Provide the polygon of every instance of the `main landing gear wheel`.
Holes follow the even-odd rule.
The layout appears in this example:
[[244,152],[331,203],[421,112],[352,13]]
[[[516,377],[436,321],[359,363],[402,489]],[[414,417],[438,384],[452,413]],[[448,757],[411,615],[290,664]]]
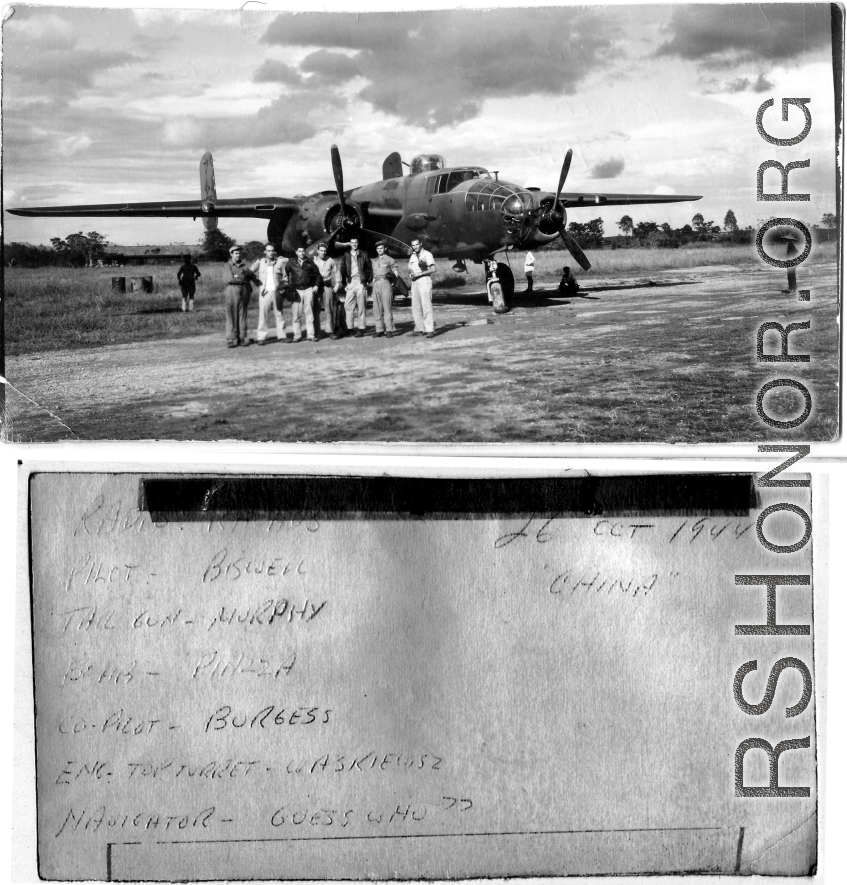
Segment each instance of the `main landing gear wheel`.
[[488,286],[491,302],[495,313],[500,314],[505,314],[508,310],[505,302],[503,289],[500,281],[490,281]]
[[[508,311],[512,308],[514,295],[515,285],[513,273],[508,265],[504,263],[498,262],[497,267],[497,273],[499,285],[495,283],[492,287],[492,294],[494,298],[494,308],[496,313],[504,313]],[[500,290],[499,297],[496,291]]]

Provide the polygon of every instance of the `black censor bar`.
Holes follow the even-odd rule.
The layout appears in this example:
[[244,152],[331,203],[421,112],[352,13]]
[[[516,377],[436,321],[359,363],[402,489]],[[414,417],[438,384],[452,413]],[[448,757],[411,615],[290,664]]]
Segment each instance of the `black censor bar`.
[[223,520],[288,519],[420,518],[441,519],[482,518],[493,515],[586,517],[638,515],[747,516],[757,505],[757,495],[752,474],[690,474],[680,475],[575,476],[546,478],[460,479],[388,477],[266,476],[199,476],[191,478],[141,478],[138,509],[149,512],[155,522],[181,522]]

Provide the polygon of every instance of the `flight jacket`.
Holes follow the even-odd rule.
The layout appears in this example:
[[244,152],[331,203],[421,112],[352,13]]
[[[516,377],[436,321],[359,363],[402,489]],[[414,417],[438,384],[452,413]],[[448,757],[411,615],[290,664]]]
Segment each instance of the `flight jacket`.
[[287,265],[286,270],[289,285],[298,290],[302,290],[319,285],[322,279],[320,274],[315,264],[310,258],[306,257],[301,266],[296,258],[290,260]]
[[[365,252],[360,249],[357,254],[360,280],[363,285],[370,285],[373,276],[371,260]],[[352,253],[348,251],[343,254],[339,263],[339,273],[342,286],[346,287],[349,283],[351,278],[352,262]]]

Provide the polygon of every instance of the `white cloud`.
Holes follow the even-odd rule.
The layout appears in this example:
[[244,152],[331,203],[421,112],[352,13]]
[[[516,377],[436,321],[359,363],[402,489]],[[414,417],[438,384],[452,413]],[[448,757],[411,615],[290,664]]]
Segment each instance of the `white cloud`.
[[88,148],[93,144],[93,140],[87,135],[78,135],[61,139],[54,143],[55,150],[62,156],[70,156]]
[[196,118],[178,118],[169,120],[165,125],[164,130],[163,142],[167,145],[181,147],[196,143],[202,136],[202,127]]
[[3,24],[4,40],[12,40],[24,44],[33,49],[71,49],[77,42],[77,32],[70,19],[50,13],[39,15],[22,15],[17,8],[14,15]]
[[207,16],[207,12],[203,10],[156,8],[135,8],[131,10],[133,19],[139,28],[152,30],[171,27],[187,23],[202,23]]
[[[328,145],[340,144],[348,187],[379,180],[384,156],[397,149],[406,161],[426,150],[444,154],[448,164],[474,163],[499,170],[501,179],[554,189],[567,147],[575,149],[568,189],[590,191],[705,193],[701,211],[709,217],[722,217],[730,205],[744,224],[741,197],[755,205],[755,168],[768,154],[755,129],[755,110],[767,94],[705,95],[696,62],[649,55],[666,36],[659,33],[666,7],[646,18],[635,8],[609,7],[594,11],[622,52],[610,61],[596,42],[594,63],[580,69],[565,66],[574,94],[536,95],[537,82],[557,70],[563,46],[579,47],[555,36],[532,34],[536,54],[521,58],[519,83],[508,79],[509,55],[497,59],[497,76],[480,91],[472,114],[455,113],[449,88],[439,99],[438,114],[456,123],[433,130],[414,111],[415,96],[436,89],[441,79],[408,77],[407,58],[385,51],[369,69],[398,73],[388,93],[376,96],[384,111],[357,97],[363,80],[348,81],[321,94],[308,84],[252,83],[253,74],[269,59],[296,69],[317,47],[262,42],[271,15],[264,13],[146,10],[121,13],[72,9],[61,13],[31,6],[5,34],[9,63],[4,70],[6,184],[17,192],[58,180],[73,182],[79,193],[58,190],[48,203],[189,198],[195,193],[199,154],[207,147],[215,153],[220,193],[232,196],[308,193],[333,187]],[[811,152],[816,192],[832,194],[832,74],[825,53],[788,71],[783,66],[765,70],[778,98],[789,85],[807,83],[812,97],[813,131],[804,146]],[[199,226],[179,221],[118,220],[124,242],[200,237]],[[459,85],[492,67],[476,63],[466,40],[454,34],[440,44],[437,55],[440,65],[455,60],[461,70],[445,74],[447,85]],[[636,220],[669,220],[677,227],[698,210],[684,204],[630,212]],[[608,157],[620,158],[626,166],[614,183],[589,179],[590,169]],[[39,220],[6,217],[11,237],[39,242]],[[230,236],[262,238],[263,223],[248,220],[224,225]],[[66,81],[79,46],[94,54],[71,91]],[[758,75],[760,69],[748,63],[720,72],[721,82]],[[24,52],[35,38],[53,46],[40,56]],[[497,13],[487,13],[482,33],[498,35]],[[574,9],[547,13],[562,20],[566,31]],[[335,46],[330,51],[354,56],[361,48]],[[602,213],[587,209],[573,217],[581,221]],[[405,103],[401,114],[390,108],[393,100]],[[37,86],[45,95],[37,102],[31,100]]]

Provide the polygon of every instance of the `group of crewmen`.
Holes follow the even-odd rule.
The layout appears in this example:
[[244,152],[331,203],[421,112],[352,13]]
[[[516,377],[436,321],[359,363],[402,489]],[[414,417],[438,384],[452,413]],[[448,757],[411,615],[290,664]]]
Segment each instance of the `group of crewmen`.
[[[303,326],[306,341],[315,342],[326,336],[336,341],[350,333],[359,338],[364,337],[366,328],[366,302],[370,289],[376,337],[393,337],[397,332],[393,317],[394,286],[398,281],[405,287],[394,259],[387,254],[387,244],[383,239],[376,243],[377,257],[373,260],[360,248],[358,237],[352,237],[344,254],[336,261],[329,257],[327,245],[321,242],[314,259],[307,257],[305,247],[298,247],[295,259],[288,260],[278,255],[272,242],[265,245],[264,255],[250,266],[242,259],[242,246],[231,246],[225,297],[226,339],[228,348],[252,344],[247,332],[247,312],[253,285],[259,286],[257,344],[264,345],[268,340],[270,318],[273,313],[277,341],[288,342],[283,309],[285,300],[290,301],[294,343],[303,340]],[[414,238],[409,262],[414,334],[434,338],[432,287],[435,265],[432,254],[424,249],[420,238]],[[196,281],[202,274],[187,254],[177,275],[182,295],[182,311],[193,310]],[[560,296],[576,296],[580,287],[566,265],[558,289]],[[533,292],[534,256],[527,251],[524,268],[528,293]],[[491,259],[485,262],[486,279],[489,283],[497,279],[497,262]],[[327,332],[322,333],[321,310],[325,313]]]
[[[251,345],[247,329],[247,311],[254,284],[259,287],[257,341],[260,346],[268,342],[269,324],[272,314],[278,342],[288,342],[283,309],[285,299],[290,301],[294,343],[303,340],[303,326],[306,341],[315,342],[326,336],[336,341],[349,333],[361,339],[366,331],[366,301],[370,288],[376,337],[392,337],[397,333],[393,317],[393,286],[399,275],[397,264],[387,253],[387,244],[383,239],[376,243],[377,257],[372,260],[360,247],[358,237],[351,237],[346,250],[337,261],[329,257],[326,243],[319,244],[315,259],[307,257],[305,247],[299,247],[291,261],[279,256],[274,245],[267,242],[262,257],[249,266],[242,258],[242,248],[237,245],[230,248],[231,259],[226,266],[227,279],[225,299],[226,339],[228,347]],[[412,242],[412,253],[409,259],[414,334],[434,338],[434,322],[432,302],[432,278],[435,272],[434,258],[416,237]],[[323,334],[320,317],[322,307],[326,317],[327,330]]]

